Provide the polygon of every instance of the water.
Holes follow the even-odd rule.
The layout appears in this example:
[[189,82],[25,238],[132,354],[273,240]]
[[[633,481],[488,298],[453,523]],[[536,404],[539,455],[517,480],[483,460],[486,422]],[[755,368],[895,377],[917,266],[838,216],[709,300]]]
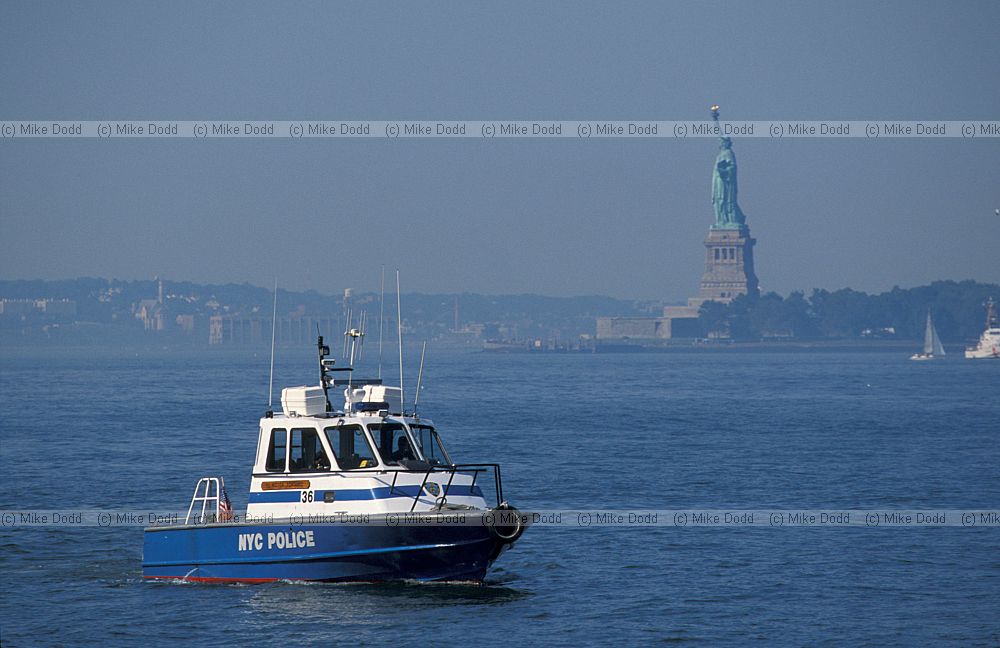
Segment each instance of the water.
[[[473,643],[624,644],[1000,645],[1000,528],[754,528],[532,528],[492,569],[486,585],[195,585],[141,581],[141,528],[0,529],[0,638],[4,646],[205,643],[220,645],[318,643],[455,645]],[[660,355],[501,355],[437,352],[430,350],[421,413],[436,420],[453,458],[502,463],[506,497],[522,509],[599,508],[822,508],[1000,509],[1000,362],[908,362],[906,353],[683,353]],[[173,511],[186,505],[198,476],[224,474],[237,509],[244,506],[258,418],[265,408],[268,355],[115,350],[66,354],[5,351],[0,364],[1,509],[127,508]],[[275,385],[314,383],[312,355],[282,351]]]

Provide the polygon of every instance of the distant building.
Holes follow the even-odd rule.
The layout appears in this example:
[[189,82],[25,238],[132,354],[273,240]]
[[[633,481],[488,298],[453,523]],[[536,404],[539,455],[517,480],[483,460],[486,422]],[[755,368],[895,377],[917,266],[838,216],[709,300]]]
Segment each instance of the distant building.
[[670,320],[663,318],[607,317],[597,317],[596,335],[599,340],[614,339],[651,340],[666,340],[671,337]]
[[43,313],[50,316],[71,317],[77,315],[77,305],[74,300],[64,299],[2,299],[0,303],[0,315],[11,316],[28,316],[37,313]]
[[156,300],[148,299],[142,300],[136,305],[134,313],[135,318],[141,320],[145,331],[161,331],[165,329],[163,311],[162,305]]
[[0,302],[0,315],[9,316],[19,316],[28,315],[34,312],[36,307],[36,300],[20,299],[2,299]]
[[176,316],[175,321],[180,330],[186,334],[190,334],[193,332],[195,324],[195,317],[191,314],[182,314]]
[[[257,345],[270,344],[272,322],[270,317],[258,317],[238,315],[212,315],[209,320],[209,345]],[[298,312],[287,316],[277,318],[274,337],[277,344],[290,345],[310,345],[316,342],[317,330],[327,335],[338,334],[342,331],[342,323],[338,318],[308,316]]]
[[67,299],[40,299],[35,301],[35,306],[38,311],[53,315],[64,316],[75,316],[77,312],[77,306],[75,301]]
[[166,326],[163,295],[163,280],[157,277],[157,299],[147,299],[139,301],[133,308],[134,317],[142,322],[145,331],[159,332],[164,330]]

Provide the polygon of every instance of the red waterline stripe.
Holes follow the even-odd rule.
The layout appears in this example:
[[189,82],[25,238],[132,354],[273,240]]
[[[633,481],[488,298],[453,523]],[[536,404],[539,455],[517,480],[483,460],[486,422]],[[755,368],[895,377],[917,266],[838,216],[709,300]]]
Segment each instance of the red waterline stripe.
[[260,583],[273,582],[284,579],[274,578],[232,578],[210,577],[194,577],[172,576],[156,576],[144,575],[143,578],[148,579],[164,579],[185,581],[198,582],[220,582],[243,583]]

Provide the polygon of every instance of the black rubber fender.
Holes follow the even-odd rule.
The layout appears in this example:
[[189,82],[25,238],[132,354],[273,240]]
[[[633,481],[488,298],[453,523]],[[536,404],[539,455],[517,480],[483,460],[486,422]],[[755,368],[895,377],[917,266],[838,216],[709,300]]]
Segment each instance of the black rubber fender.
[[488,530],[494,538],[504,544],[512,544],[523,534],[526,524],[524,516],[519,510],[505,502],[503,502],[485,516]]

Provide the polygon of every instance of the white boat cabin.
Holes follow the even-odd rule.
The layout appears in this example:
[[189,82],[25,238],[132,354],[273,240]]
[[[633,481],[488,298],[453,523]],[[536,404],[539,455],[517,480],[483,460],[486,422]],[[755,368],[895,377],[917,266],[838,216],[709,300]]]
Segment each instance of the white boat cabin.
[[454,464],[431,421],[402,413],[400,388],[368,383],[344,388],[345,402],[343,410],[331,412],[324,386],[287,388],[282,391],[282,413],[262,417],[246,515],[255,517],[328,516],[455,509],[484,509],[488,506],[482,490],[497,487],[497,495],[502,498],[498,472],[490,465]]

